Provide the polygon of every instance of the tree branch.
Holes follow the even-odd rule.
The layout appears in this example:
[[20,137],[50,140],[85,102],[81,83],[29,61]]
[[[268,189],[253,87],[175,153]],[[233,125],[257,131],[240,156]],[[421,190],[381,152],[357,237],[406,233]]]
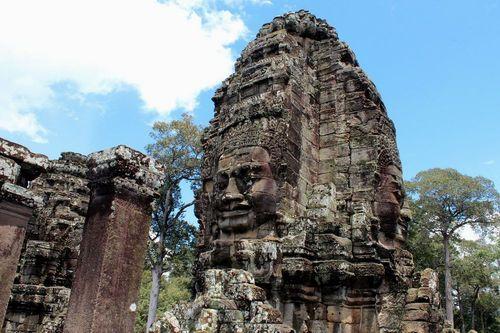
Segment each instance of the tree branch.
[[468,219],[464,221],[460,223],[459,223],[452,228],[451,227],[450,234],[451,234],[455,232],[459,228],[468,224],[475,224],[473,223],[482,224],[488,224],[488,222],[481,222],[481,220],[474,220]]
[[173,219],[174,221],[178,219],[182,214],[185,210],[186,209],[191,206],[195,203],[195,200],[192,201],[182,206],[181,206],[176,214]]
[[163,234],[163,238],[165,239],[167,238],[167,234],[170,229],[173,228],[175,223],[188,207],[192,206],[195,202],[195,200],[192,201],[180,207],[175,215],[171,220],[172,222],[171,224],[167,224],[165,218],[165,224],[163,228],[162,227],[160,232]]
[[154,261],[151,253],[151,244],[148,244],[148,247],[146,253],[147,251],[147,255],[148,259],[152,266],[154,265]]

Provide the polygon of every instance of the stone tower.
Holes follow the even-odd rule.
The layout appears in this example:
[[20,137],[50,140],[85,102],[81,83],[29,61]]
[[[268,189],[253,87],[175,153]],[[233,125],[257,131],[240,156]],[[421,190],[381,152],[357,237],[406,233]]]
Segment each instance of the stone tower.
[[[256,39],[247,46],[235,66],[235,73],[225,80],[214,96],[215,114],[204,138],[203,188],[198,197],[196,210],[200,225],[199,258],[197,264],[197,299],[194,304],[200,320],[190,329],[199,332],[293,331],[303,332],[435,332],[440,320],[435,310],[439,302],[428,282],[436,277],[428,271],[422,280],[430,291],[425,297],[418,296],[418,278],[414,277],[412,255],[405,249],[406,231],[409,213],[405,205],[401,163],[397,149],[395,128],[375,87],[359,66],[353,53],[329,24],[304,11],[279,16],[261,28]],[[228,312],[239,311],[238,320],[224,320]],[[213,323],[211,330],[201,329],[207,322]],[[215,306],[206,299],[224,300]],[[409,289],[414,290],[415,298],[407,295]]]

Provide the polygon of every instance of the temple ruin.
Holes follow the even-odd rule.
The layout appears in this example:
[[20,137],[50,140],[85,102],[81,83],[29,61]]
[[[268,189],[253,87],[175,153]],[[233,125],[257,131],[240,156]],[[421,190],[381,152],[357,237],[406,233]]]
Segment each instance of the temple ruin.
[[420,274],[414,273],[412,255],[404,248],[410,211],[405,206],[401,161],[397,150],[395,128],[374,85],[360,68],[353,53],[330,25],[305,11],[279,16],[261,28],[255,40],[249,43],[235,65],[235,73],[225,80],[214,96],[215,113],[204,139],[203,188],[198,197],[196,210],[200,225],[199,254],[197,265],[197,296],[191,308],[191,317],[179,323],[181,329],[197,332],[438,332],[440,328],[436,274],[428,270]]
[[63,153],[58,160],[50,160],[45,156],[31,153],[27,148],[0,138],[0,282],[0,320],[3,324],[1,333],[36,332],[126,332],[131,332],[136,315],[131,306],[136,301],[144,260],[152,204],[160,185],[162,170],[155,162],[141,153],[124,146],[120,146],[85,156],[74,153]]
[[[431,269],[414,272],[412,255],[405,248],[410,212],[405,204],[401,162],[397,148],[395,128],[374,85],[360,68],[354,54],[327,23],[305,11],[283,15],[264,25],[236,62],[235,71],[216,92],[213,98],[215,112],[203,140],[202,188],[198,194],[195,211],[200,225],[197,260],[195,264],[195,294],[191,303],[179,306],[156,323],[156,332],[249,332],[346,333],[381,332],[436,333],[442,329],[437,276]],[[123,146],[85,156],[74,153],[64,153],[54,162],[6,140],[0,140],[0,279],[0,324],[5,313],[2,332],[132,332],[134,316],[132,304],[136,301],[146,242],[151,205],[160,186],[161,167],[143,154]]]
[[[45,167],[38,177],[31,181],[29,190],[40,199],[40,204],[35,208],[33,217],[29,222],[22,256],[17,269],[17,273],[11,293],[11,297],[5,318],[4,327],[5,332],[26,332],[49,331],[57,332],[61,330],[69,299],[71,285],[73,280],[89,197],[86,175],[86,156],[72,153],[63,153],[59,160],[50,161],[44,156],[39,158],[44,161]],[[2,147],[11,146],[15,149],[21,149],[2,140]],[[24,164],[25,158],[19,162]],[[5,149],[0,152],[5,155]]]

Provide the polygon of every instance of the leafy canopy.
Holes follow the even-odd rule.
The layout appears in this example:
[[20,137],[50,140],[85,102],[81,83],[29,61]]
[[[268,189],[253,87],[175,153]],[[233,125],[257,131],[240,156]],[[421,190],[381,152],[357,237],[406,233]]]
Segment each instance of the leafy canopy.
[[154,123],[152,132],[150,134],[154,142],[146,146],[147,153],[162,164],[165,169],[165,179],[171,183],[177,183],[182,180],[193,182],[199,181],[199,173],[201,160],[200,158],[202,149],[200,140],[202,131],[201,127],[193,123],[193,117],[185,113],[181,119],[168,122],[159,121]]
[[447,237],[451,235],[461,227],[468,224],[477,228],[494,224],[498,219],[499,196],[492,181],[483,177],[472,177],[464,175],[453,169],[443,169],[435,168],[418,173],[412,181],[406,183],[408,192],[413,198],[415,218],[419,220],[421,225],[432,233]]
[[[160,191],[160,197],[156,203],[156,208],[153,213],[151,227],[151,232],[148,253],[148,257],[151,265],[160,265],[168,258],[176,259],[165,263],[165,270],[172,270],[173,266],[180,265],[186,266],[190,262],[195,240],[196,228],[183,218],[187,208],[191,206],[194,202],[184,203],[181,192],[181,183],[188,182],[193,190],[199,186],[201,158],[202,151],[201,142],[202,128],[194,123],[191,115],[183,114],[181,119],[165,122],[156,122],[150,134],[153,140],[152,144],[147,145],[146,149],[149,154],[164,166],[164,176],[163,185]],[[186,259],[180,262],[179,258]]]

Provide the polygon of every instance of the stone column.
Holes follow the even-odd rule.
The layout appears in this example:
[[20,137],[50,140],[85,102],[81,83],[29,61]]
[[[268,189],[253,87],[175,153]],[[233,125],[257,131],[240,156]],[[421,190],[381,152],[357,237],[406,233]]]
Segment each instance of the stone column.
[[26,232],[26,228],[35,206],[42,204],[42,199],[34,195],[32,191],[27,188],[30,182],[44,172],[48,164],[47,156],[32,153],[26,148],[0,137],[0,329],[3,323],[11,292]]
[[16,272],[19,259],[25,236],[27,224],[32,215],[32,211],[36,201],[32,195],[31,191],[19,186],[9,183],[4,183],[1,188],[0,211],[0,324],[3,323],[5,314],[8,304],[12,286]]
[[141,153],[124,146],[117,147],[89,155],[89,176],[91,192],[89,207],[83,233],[75,279],[73,284],[64,332],[70,333],[105,332],[133,332],[136,304],[147,244],[149,225],[151,214],[151,204],[157,194],[161,178],[161,173],[153,161]]

